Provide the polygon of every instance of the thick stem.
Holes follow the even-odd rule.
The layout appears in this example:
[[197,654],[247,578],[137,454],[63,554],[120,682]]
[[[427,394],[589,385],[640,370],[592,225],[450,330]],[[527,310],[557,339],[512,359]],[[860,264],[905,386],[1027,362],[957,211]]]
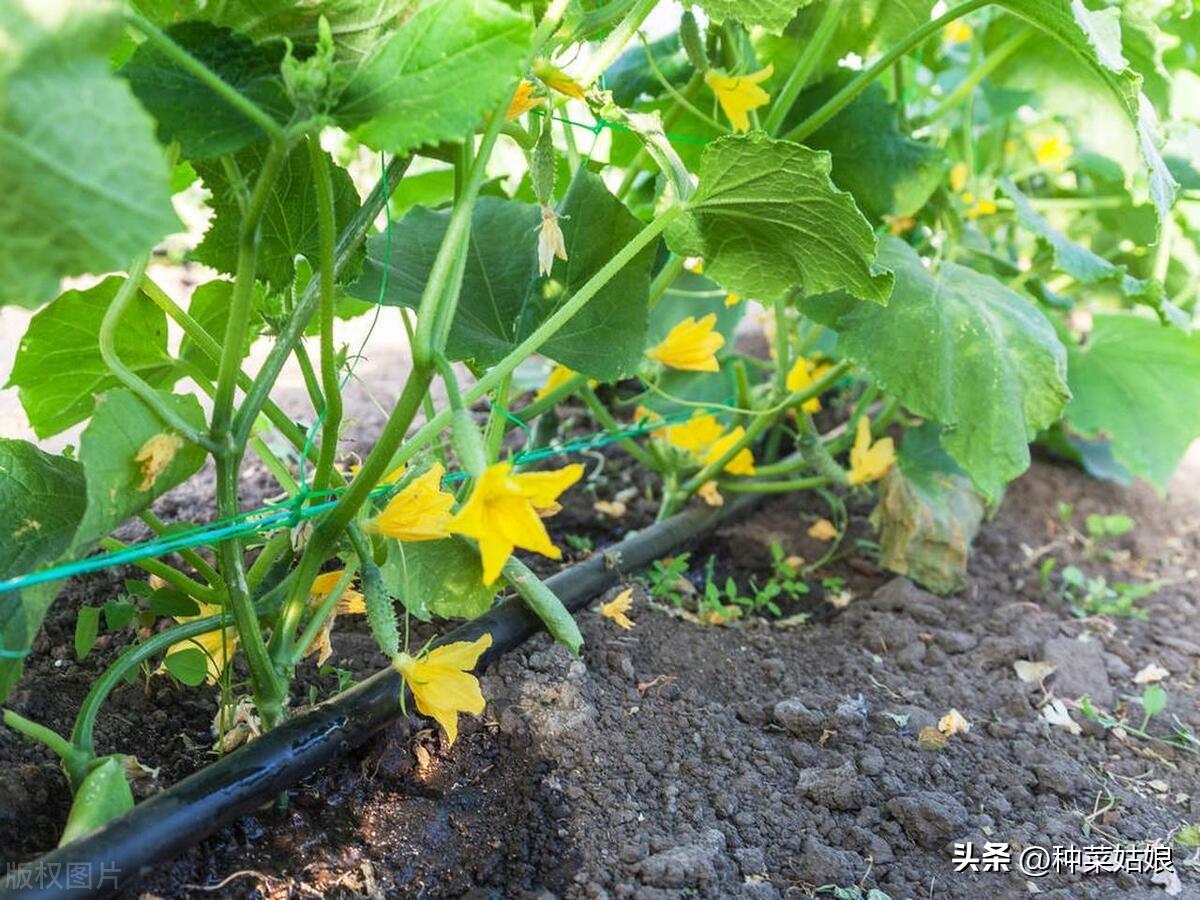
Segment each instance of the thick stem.
[[828,101],[785,135],[785,140],[801,142],[835,116],[897,60],[919,45],[931,36],[939,32],[948,24],[994,1],[992,0],[968,0],[910,33],[905,39],[888,50],[872,65],[859,73]]
[[646,18],[658,4],[658,0],[637,0],[625,16],[609,34],[584,68],[579,78],[579,84],[585,89],[589,88],[619,56],[629,42],[634,37]]
[[814,476],[781,481],[761,481],[755,480],[733,481],[719,481],[720,490],[736,493],[767,494],[792,492],[811,489],[828,485],[828,479],[820,476]]
[[314,488],[319,491],[328,486],[336,455],[342,412],[341,387],[339,383],[333,334],[335,306],[334,283],[334,251],[335,245],[334,194],[327,158],[315,137],[309,136],[308,143],[317,199],[319,233],[318,272],[320,292],[320,323],[321,377],[324,406],[322,413],[322,445],[313,481]]

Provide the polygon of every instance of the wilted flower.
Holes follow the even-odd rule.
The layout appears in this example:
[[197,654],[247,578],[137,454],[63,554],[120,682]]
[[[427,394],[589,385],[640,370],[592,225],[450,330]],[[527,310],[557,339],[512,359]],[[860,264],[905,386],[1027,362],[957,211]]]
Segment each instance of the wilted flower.
[[890,437],[884,437],[872,443],[870,424],[866,416],[861,416],[858,421],[855,441],[850,454],[851,467],[847,480],[852,485],[859,485],[880,479],[888,472],[895,460],[893,441]]
[[564,237],[558,223],[558,217],[552,207],[544,205],[541,207],[542,223],[539,230],[538,247],[539,275],[547,275],[551,274],[554,257],[566,261],[568,257],[566,252]]
[[612,600],[602,605],[599,610],[601,616],[612,620],[615,624],[623,629],[632,629],[635,624],[628,616],[632,606],[632,588],[624,590]]

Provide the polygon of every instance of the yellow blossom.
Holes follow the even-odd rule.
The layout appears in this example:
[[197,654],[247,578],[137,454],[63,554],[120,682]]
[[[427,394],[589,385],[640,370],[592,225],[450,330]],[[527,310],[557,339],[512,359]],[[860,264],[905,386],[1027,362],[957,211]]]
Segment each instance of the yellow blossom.
[[533,83],[523,79],[519,84],[506,113],[506,120],[513,121],[528,111],[541,105],[545,102],[544,98],[534,96],[535,87]]
[[852,485],[860,485],[882,478],[891,467],[895,460],[893,441],[890,437],[884,437],[872,443],[870,425],[866,416],[861,416],[858,421],[855,441],[850,454],[851,469],[848,475],[848,482]]
[[496,580],[504,564],[515,548],[525,549],[555,559],[561,558],[561,550],[552,543],[539,515],[557,512],[557,497],[582,476],[584,469],[581,464],[573,464],[552,472],[511,473],[511,464],[504,462],[489,466],[477,481],[469,498],[450,523],[450,530],[473,538],[478,542],[483,564],[483,583],[489,584]]
[[[705,455],[703,462],[706,466],[716,461],[744,437],[745,431],[742,426],[738,426],[713,443]],[[748,447],[740,450],[724,465],[723,472],[737,476],[752,476],[756,472],[753,455]]]
[[541,207],[542,219],[538,240],[539,275],[551,275],[554,260],[556,258],[564,261],[568,260],[564,237],[558,222],[557,214],[552,207],[544,205]]
[[580,100],[585,100],[585,91],[578,82],[560,68],[545,60],[539,60],[534,63],[533,72],[543,83],[552,89],[567,96]]
[[159,475],[170,465],[179,449],[183,448],[184,442],[179,435],[167,433],[158,433],[147,440],[141,447],[135,457],[135,462],[141,463],[140,470],[142,477],[138,490],[144,492],[150,490],[156,482]]
[[724,303],[725,307],[728,308],[733,307],[741,303],[745,299],[741,295],[730,293],[726,296]]
[[696,257],[690,257],[685,259],[684,266],[686,270],[695,274],[703,274],[704,266],[702,258]]
[[710,313],[697,321],[692,315],[675,325],[661,342],[647,352],[647,356],[671,368],[690,371],[714,372],[720,370],[715,354],[725,343],[725,339],[719,332],[715,332],[716,313]]
[[889,216],[885,215],[884,219],[888,226],[889,233],[895,236],[900,236],[912,229],[916,224],[915,218],[908,216]]
[[663,417],[658,413],[640,405],[635,408],[633,419],[634,424],[648,430],[645,433],[656,434],[663,429],[660,427],[653,427],[663,422]]
[[[323,665],[332,653],[331,633],[337,615],[362,615],[366,613],[365,599],[360,592],[347,586],[337,599],[332,610],[326,618],[320,630],[306,651],[306,656],[317,654],[317,666]],[[314,580],[310,592],[309,605],[315,607],[321,604],[345,574],[345,570],[334,570],[320,575]]]
[[628,616],[632,606],[632,589],[628,588],[623,591],[612,600],[602,605],[599,609],[600,615],[611,620],[619,627],[627,630],[632,628],[636,625]]
[[1070,143],[1057,136],[1053,136],[1039,142],[1035,147],[1034,154],[1036,161],[1040,165],[1058,169],[1071,157],[1073,151]]
[[706,505],[716,508],[724,505],[724,499],[718,489],[716,481],[712,480],[706,482],[698,489],[697,494],[703,500]]
[[[204,653],[206,658],[206,682],[213,685],[218,681],[233,655],[238,645],[238,633],[236,627],[228,627],[223,629],[219,628],[173,644],[166,652],[165,657],[190,649],[197,649]],[[222,613],[222,607],[216,604],[198,603],[199,611],[197,615],[176,617],[177,622],[182,623]]]
[[837,535],[837,530],[828,519],[822,518],[816,521],[807,531],[808,536],[820,541],[825,542],[833,540]]
[[438,540],[448,536],[454,497],[440,488],[443,471],[441,464],[434,464],[431,468],[415,479],[390,500],[384,510],[367,524],[368,530],[408,542]]
[[[803,357],[798,357],[787,375],[786,386],[789,392],[796,393],[808,389],[830,370],[830,366],[826,363],[817,363]],[[822,408],[819,398],[815,396],[804,402],[801,406],[803,411],[811,413],[819,412]]]
[[773,66],[769,65],[756,73],[739,76],[732,76],[716,70],[710,70],[706,73],[705,80],[716,96],[718,101],[733,127],[734,131],[744,132],[749,130],[750,124],[748,113],[767,104],[770,100],[770,95],[759,85],[773,74]]
[[666,431],[667,442],[672,446],[698,454],[721,437],[722,427],[711,413],[694,416],[685,423],[669,426]]
[[963,43],[971,39],[973,33],[973,29],[965,20],[960,18],[946,25],[944,29],[944,37],[947,43]]
[[949,181],[951,189],[954,193],[961,193],[967,185],[969,174],[969,168],[965,162],[960,161],[955,163],[951,169],[949,177]]
[[539,400],[548,395],[572,378],[577,373],[562,364],[557,364],[550,372],[544,385],[535,393],[535,399]]
[[401,674],[412,693],[419,712],[436,720],[446,731],[449,745],[453,745],[457,736],[457,720],[460,712],[476,715],[483,713],[485,703],[478,680],[472,673],[480,657],[492,645],[492,635],[486,633],[473,642],[456,642],[436,647],[416,657],[401,652],[392,663]]
[[964,200],[970,204],[964,214],[968,219],[973,220],[977,219],[983,216],[994,215],[997,211],[997,207],[994,201],[986,198],[980,198],[972,202],[966,200],[972,195],[964,194]]

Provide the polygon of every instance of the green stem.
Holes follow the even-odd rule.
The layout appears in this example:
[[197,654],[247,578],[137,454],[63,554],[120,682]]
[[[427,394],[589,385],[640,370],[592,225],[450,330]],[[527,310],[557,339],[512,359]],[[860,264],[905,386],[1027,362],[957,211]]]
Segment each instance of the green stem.
[[211,451],[215,446],[208,436],[184,419],[173,407],[166,403],[161,394],[123,363],[116,350],[116,337],[121,319],[132,301],[138,296],[148,260],[148,255],[142,255],[129,268],[127,277],[118,290],[103,316],[98,337],[99,349],[104,362],[114,375],[161,419],[170,427],[191,442]]
[[[639,31],[637,36],[643,48],[647,64],[655,78],[659,82],[676,104],[688,112],[693,116],[709,125],[719,133],[723,133],[727,131],[726,127],[695,106],[685,94],[672,85],[662,72],[653,57],[652,51],[643,34]],[[841,0],[832,0],[833,3]]]
[[828,101],[785,135],[785,140],[801,142],[840,112],[862,91],[897,60],[943,29],[946,25],[994,1],[992,0],[968,0],[910,33],[907,37],[884,53],[874,64],[861,71]]
[[[203,585],[158,559],[146,558],[132,563],[144,571],[161,579],[181,591],[196,599],[209,604],[221,604],[223,599],[223,593],[216,588]],[[118,551],[128,548],[125,543],[113,537],[106,537],[99,542],[99,546],[106,551]]]
[[319,416],[323,414],[325,409],[325,403],[319,380],[317,376],[311,359],[302,340],[294,347],[294,356],[301,371],[303,380],[315,413]]
[[71,776],[73,784],[82,778],[83,770],[94,754],[80,749],[51,729],[28,719],[9,709],[4,709],[2,718],[5,725],[28,738],[43,744],[59,756]]
[[980,65],[974,68],[939,104],[929,115],[921,118],[915,124],[919,127],[936,121],[973,95],[981,83],[1036,34],[1032,28],[1025,28],[1012,35],[987,55]]
[[649,292],[649,308],[653,309],[683,270],[684,266],[684,258],[677,255],[672,255],[652,280]]
[[[176,551],[183,559],[193,567],[198,574],[214,587],[218,589],[221,584],[220,576],[212,566],[194,549],[184,548]],[[171,528],[151,511],[151,510],[147,509],[139,513],[139,518],[159,536],[167,534]]]
[[735,493],[755,493],[764,494],[785,493],[811,489],[828,485],[828,479],[820,476],[809,477],[778,481],[741,480],[737,481],[719,481],[720,490]]
[[263,463],[288,495],[294,497],[302,490],[288,468],[269,447],[260,435],[255,435],[250,438],[249,446]]
[[128,22],[169,59],[220,96],[227,103],[263,129],[267,136],[275,140],[281,140],[284,136],[284,128],[267,113],[176,43],[140,14],[127,9],[125,15]]
[[503,439],[506,430],[507,417],[496,408],[507,410],[512,377],[511,372],[507,377],[501,380],[493,394],[489,416],[484,435],[484,443],[487,463],[490,465],[498,460]]
[[765,131],[772,135],[777,134],[800,94],[804,90],[822,58],[835,31],[847,0],[829,0],[812,36],[807,43],[774,102],[764,124]]
[[515,416],[524,422],[528,423],[550,410],[566,398],[576,393],[582,385],[586,385],[588,379],[583,375],[576,373],[565,381],[543,396],[537,399],[515,412]]
[[320,604],[314,611],[300,638],[292,648],[290,654],[284,663],[289,670],[294,669],[307,652],[342,594],[349,587],[361,562],[356,559],[348,564],[332,590],[325,596]]
[[336,455],[342,412],[341,386],[339,382],[334,341],[335,293],[334,277],[335,249],[334,193],[327,158],[315,137],[309,136],[308,144],[317,200],[319,231],[318,265],[320,296],[320,323],[321,379],[325,405],[322,414],[322,445],[313,479],[314,488],[319,491],[328,486]]
[[280,530],[269,538],[250,567],[247,573],[247,580],[252,589],[257,589],[272,564],[291,548],[291,536],[287,530]]

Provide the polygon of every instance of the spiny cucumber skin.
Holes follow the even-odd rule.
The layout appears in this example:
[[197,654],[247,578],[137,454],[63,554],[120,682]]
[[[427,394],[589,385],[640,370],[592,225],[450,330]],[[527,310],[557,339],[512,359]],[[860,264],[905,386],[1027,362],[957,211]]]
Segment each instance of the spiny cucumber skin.
[[381,569],[371,560],[362,560],[361,579],[367,618],[370,630],[384,654],[389,658],[395,657],[399,652],[399,628],[395,609],[392,598],[385,585]]

